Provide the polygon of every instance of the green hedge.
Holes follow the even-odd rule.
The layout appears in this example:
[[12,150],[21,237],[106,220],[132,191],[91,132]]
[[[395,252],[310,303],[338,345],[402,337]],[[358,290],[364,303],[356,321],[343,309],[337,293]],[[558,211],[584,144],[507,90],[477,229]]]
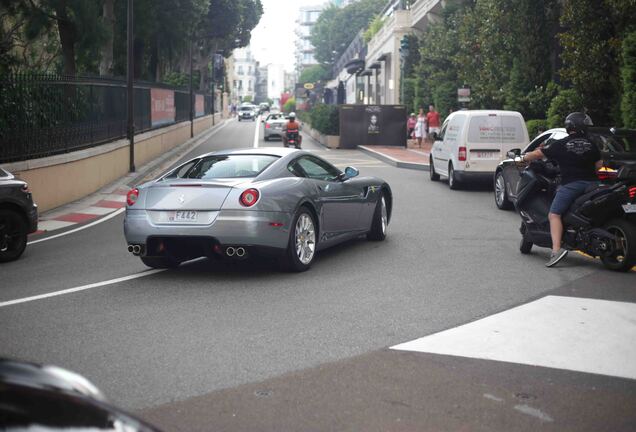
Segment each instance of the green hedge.
[[540,131],[544,131],[548,129],[548,124],[547,120],[542,120],[536,119],[534,120],[529,120],[526,122],[528,133],[530,140],[534,139],[538,135]]
[[317,104],[310,113],[310,122],[312,127],[324,135],[340,135],[339,126],[339,107],[334,105]]
[[556,97],[552,100],[547,113],[548,118],[547,120],[547,124],[549,128],[563,127],[565,118],[569,113],[583,111],[583,103],[580,95],[573,89],[566,89],[560,91]]
[[632,31],[625,38],[623,42],[623,64],[621,68],[621,73],[623,88],[623,92],[621,104],[623,126],[627,128],[636,128],[636,31]]

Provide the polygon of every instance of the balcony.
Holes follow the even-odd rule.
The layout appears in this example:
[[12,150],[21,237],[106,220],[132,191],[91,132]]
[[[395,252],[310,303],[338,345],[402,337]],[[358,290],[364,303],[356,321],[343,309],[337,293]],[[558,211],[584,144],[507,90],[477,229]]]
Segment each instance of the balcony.
[[385,21],[381,29],[374,36],[368,44],[368,50],[369,55],[367,57],[370,62],[376,60],[376,57],[385,54],[393,53],[394,47],[393,41],[395,37],[400,38],[404,35],[411,32],[411,15],[412,11],[406,10],[395,10]]
[[438,18],[442,10],[447,3],[457,3],[463,0],[417,0],[411,7],[411,21],[413,27],[423,31],[428,27],[429,23],[435,22]]

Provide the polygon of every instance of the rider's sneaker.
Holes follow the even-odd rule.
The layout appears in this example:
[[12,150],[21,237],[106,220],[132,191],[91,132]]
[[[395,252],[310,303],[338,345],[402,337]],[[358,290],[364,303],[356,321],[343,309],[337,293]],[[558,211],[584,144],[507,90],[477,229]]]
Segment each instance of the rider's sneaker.
[[555,252],[553,251],[549,260],[545,265],[547,266],[545,267],[552,267],[559,263],[559,262],[567,256],[568,252],[568,250],[562,248],[558,250],[560,251]]

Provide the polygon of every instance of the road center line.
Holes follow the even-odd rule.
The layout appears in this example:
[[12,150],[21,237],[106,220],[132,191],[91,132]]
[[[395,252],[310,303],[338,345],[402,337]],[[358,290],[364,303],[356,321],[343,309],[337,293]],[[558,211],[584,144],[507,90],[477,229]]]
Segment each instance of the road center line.
[[261,116],[259,115],[256,119],[255,124],[256,122],[254,139],[253,146],[254,148],[258,148],[259,146],[259,131],[260,120]]
[[117,216],[125,211],[125,208],[120,208],[113,212],[107,216],[99,219],[98,220],[82,226],[75,229],[41,239],[31,241],[26,244],[31,245],[50,240],[64,236],[72,234],[76,232],[81,231],[104,222]]
[[28,297],[2,302],[0,302],[0,308],[34,301],[73,293],[96,288],[102,287],[140,278],[148,276],[165,271],[165,269],[154,269],[131,275],[110,280],[77,287],[53,292],[45,294]]

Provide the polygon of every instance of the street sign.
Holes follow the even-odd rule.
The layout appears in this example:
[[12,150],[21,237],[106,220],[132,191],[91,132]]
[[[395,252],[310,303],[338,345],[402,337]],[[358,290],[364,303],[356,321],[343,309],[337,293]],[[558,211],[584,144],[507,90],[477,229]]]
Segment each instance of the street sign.
[[463,103],[467,103],[471,101],[471,89],[469,88],[458,88],[457,92],[458,98],[458,102]]
[[313,90],[315,86],[314,85],[313,83],[305,83],[304,86],[305,89],[309,90]]

